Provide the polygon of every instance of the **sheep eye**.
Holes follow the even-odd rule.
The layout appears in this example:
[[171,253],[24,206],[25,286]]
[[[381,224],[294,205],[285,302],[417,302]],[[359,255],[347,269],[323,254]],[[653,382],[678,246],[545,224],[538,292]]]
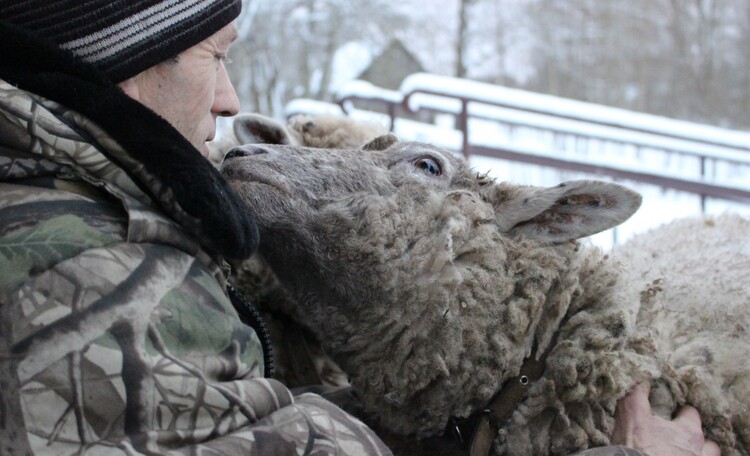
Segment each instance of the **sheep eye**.
[[439,165],[436,161],[432,159],[427,157],[423,157],[416,160],[414,163],[417,168],[434,176],[438,176],[442,173],[441,169]]

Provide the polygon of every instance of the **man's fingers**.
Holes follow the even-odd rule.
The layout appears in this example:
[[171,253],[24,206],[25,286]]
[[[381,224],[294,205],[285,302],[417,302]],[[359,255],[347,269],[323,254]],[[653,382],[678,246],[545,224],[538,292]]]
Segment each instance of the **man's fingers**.
[[678,411],[677,415],[674,420],[675,422],[679,422],[684,424],[690,429],[697,432],[702,432],[701,424],[701,420],[699,412],[693,407],[689,406],[684,406]]
[[618,402],[615,419],[615,424],[611,440],[612,444],[620,444],[655,455],[668,455],[721,456],[720,448],[715,442],[705,439],[702,431],[700,414],[694,407],[686,406],[681,408],[674,419],[670,421],[653,415],[649,401],[650,386],[648,382],[634,386],[632,391]]
[[701,454],[701,456],[720,456],[721,454],[720,447],[714,442],[709,440],[705,440],[704,443]]
[[649,400],[650,386],[649,382],[637,384],[628,395],[620,401],[622,406],[640,416],[649,416],[652,414]]
[[700,456],[720,456],[721,452],[719,447],[715,442],[705,439],[704,441],[704,435],[702,430],[700,414],[694,407],[688,406],[683,406],[678,412],[673,422],[680,425],[684,431],[691,435],[689,439],[695,443],[703,443],[695,448],[701,448]]

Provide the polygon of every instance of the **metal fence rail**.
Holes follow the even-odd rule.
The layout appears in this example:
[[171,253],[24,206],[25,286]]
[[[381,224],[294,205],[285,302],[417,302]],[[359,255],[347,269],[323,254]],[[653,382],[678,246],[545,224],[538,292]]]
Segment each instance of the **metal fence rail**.
[[[401,92],[392,92],[382,95],[378,91],[348,92],[338,100],[345,112],[365,103],[369,106],[380,105],[389,117],[392,131],[397,118],[412,116],[416,113],[449,114],[456,117],[456,129],[462,133],[461,152],[467,157],[476,155],[646,183],[699,195],[701,199],[701,208],[705,211],[706,198],[715,198],[750,204],[750,190],[707,180],[706,175],[708,166],[747,167],[750,173],[750,140],[746,141],[742,133],[729,131],[727,135],[721,135],[721,130],[697,125],[692,132],[689,123],[674,121],[678,128],[670,129],[670,120],[649,123],[655,116],[633,114],[630,118],[621,115],[622,110],[573,101],[558,101],[553,109],[545,109],[543,103],[545,95],[529,94],[532,100],[527,107],[517,95],[522,91],[513,90],[511,101],[501,99],[504,92],[499,92],[499,96],[477,96],[458,90],[441,90],[428,82],[420,87],[420,75],[410,81],[405,81]],[[470,130],[470,119],[481,119],[512,127],[525,127],[586,140],[604,141],[694,158],[698,164],[696,179],[672,176],[665,172],[594,162],[511,145],[499,146],[473,143]],[[464,80],[449,79],[448,87],[460,87]],[[504,109],[504,114],[499,115],[491,109]],[[497,86],[486,85],[488,92]],[[476,91],[476,83],[467,81]],[[601,113],[599,118],[591,114]],[[583,114],[576,112],[579,107]]]

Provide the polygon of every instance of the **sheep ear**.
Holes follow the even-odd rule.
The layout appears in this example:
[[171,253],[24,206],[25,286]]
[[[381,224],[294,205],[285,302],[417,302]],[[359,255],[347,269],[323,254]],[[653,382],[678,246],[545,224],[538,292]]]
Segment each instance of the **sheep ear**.
[[514,186],[507,184],[498,184],[483,193],[485,197],[495,208],[496,218],[501,230],[515,237],[520,236],[528,238],[553,242],[560,242],[585,237],[619,225],[633,215],[641,205],[641,195],[618,184],[596,181],[582,180],[567,182],[551,188]]
[[391,146],[399,141],[395,135],[389,133],[389,134],[379,136],[373,139],[368,142],[363,146],[363,150],[378,151],[386,150]]
[[233,125],[233,130],[240,144],[273,144],[286,145],[291,144],[291,138],[286,128],[280,123],[270,118],[256,114],[244,114],[235,118]]

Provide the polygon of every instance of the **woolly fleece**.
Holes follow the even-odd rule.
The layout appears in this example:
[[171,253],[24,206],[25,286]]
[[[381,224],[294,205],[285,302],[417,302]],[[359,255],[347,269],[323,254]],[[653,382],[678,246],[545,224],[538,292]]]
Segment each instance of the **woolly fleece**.
[[[709,437],[720,444],[724,455],[748,455],[748,435],[748,357],[748,221],[734,232],[715,235],[727,239],[726,256],[739,241],[741,255],[731,262],[706,264],[707,255],[685,239],[682,250],[656,241],[647,248],[632,242],[630,251],[665,252],[663,273],[686,256],[695,258],[676,287],[706,287],[703,302],[688,305],[695,293],[665,292],[668,273],[655,283],[647,269],[628,273],[619,261],[572,240],[621,223],[637,209],[641,198],[621,186],[596,182],[574,182],[546,189],[497,183],[471,172],[464,160],[427,145],[388,141],[386,151],[373,147],[334,151],[285,146],[247,146],[225,161],[221,171],[255,211],[263,239],[260,249],[294,298],[287,313],[313,330],[359,391],[365,408],[377,417],[378,425],[395,433],[425,437],[442,433],[449,416],[466,416],[481,407],[517,370],[536,344],[544,350],[557,332],[543,377],[529,388],[527,396],[500,430],[494,446],[497,454],[564,454],[610,442],[615,404],[635,383],[655,377],[669,412],[686,401],[699,408]],[[732,277],[717,283],[706,278],[724,275]],[[715,297],[726,293],[731,304]],[[650,258],[638,264],[658,264]],[[667,233],[670,242],[680,238]]]

